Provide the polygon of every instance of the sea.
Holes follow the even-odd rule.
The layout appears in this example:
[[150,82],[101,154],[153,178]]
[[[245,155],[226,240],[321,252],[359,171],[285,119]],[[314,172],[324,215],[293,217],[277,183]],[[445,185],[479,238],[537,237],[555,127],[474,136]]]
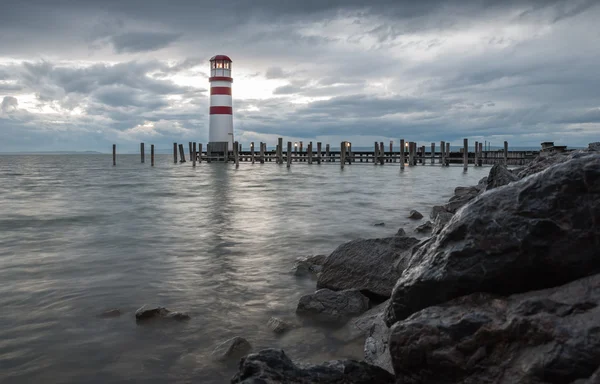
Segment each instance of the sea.
[[[330,253],[340,244],[355,239],[393,236],[401,227],[409,234],[427,219],[432,206],[445,203],[457,186],[474,185],[488,173],[489,168],[429,165],[419,165],[400,170],[399,164],[356,163],[340,169],[339,163],[278,165],[241,163],[239,167],[224,163],[174,164],[170,154],[157,155],[155,167],[140,162],[139,155],[118,155],[115,167],[109,154],[83,154],[75,155],[0,155],[0,383],[227,383],[237,369],[239,359],[219,361],[210,356],[216,345],[237,335],[251,342],[254,351],[269,347],[280,348],[295,361],[319,363],[330,359],[362,357],[362,343],[343,341],[332,328],[304,322],[294,314],[299,297],[316,291],[315,278],[294,276],[292,268],[297,257]],[[160,306],[190,314],[190,321],[136,323],[134,313],[141,305]],[[294,322],[300,326],[282,335],[275,335],[266,325],[272,315]],[[114,308],[121,310],[121,316],[106,319],[97,315]],[[421,222],[406,218],[413,208],[427,216]]]

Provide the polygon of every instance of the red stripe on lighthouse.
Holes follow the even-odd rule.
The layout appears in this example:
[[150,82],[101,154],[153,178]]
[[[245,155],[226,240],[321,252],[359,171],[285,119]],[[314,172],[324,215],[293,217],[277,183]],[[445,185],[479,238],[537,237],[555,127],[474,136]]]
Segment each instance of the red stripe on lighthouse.
[[231,87],[211,87],[210,95],[232,95],[232,92]]
[[218,76],[214,76],[209,78],[209,82],[218,81],[224,81],[233,82],[233,79],[230,77]]
[[223,114],[228,115],[232,115],[232,107],[224,106],[211,106],[210,109],[210,114],[212,115]]

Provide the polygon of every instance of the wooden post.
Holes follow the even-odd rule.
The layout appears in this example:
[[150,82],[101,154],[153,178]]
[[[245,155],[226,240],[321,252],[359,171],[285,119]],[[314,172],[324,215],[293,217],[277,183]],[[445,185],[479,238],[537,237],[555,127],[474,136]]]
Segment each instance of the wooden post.
[[192,157],[193,156],[192,149],[192,142],[189,142],[189,151],[190,161]]
[[144,163],[145,161],[144,155],[145,157],[144,143],[140,143],[140,151],[141,159],[141,163]]
[[463,169],[466,171],[468,168],[468,140],[466,137],[464,140],[463,159]]
[[435,144],[433,141],[431,144],[431,165],[435,164],[434,163],[435,155]]
[[384,155],[385,157],[384,144],[383,142],[380,142],[380,160],[379,160],[381,165],[383,165],[385,160]]
[[237,169],[239,166],[239,155],[240,147],[238,142],[236,141],[234,144],[233,148],[233,152],[234,162]]
[[445,141],[440,141],[440,159],[439,163],[442,165],[444,165],[444,161],[445,155],[444,157],[445,149]]
[[288,141],[287,146],[287,168],[290,168],[292,160],[292,142]]
[[331,162],[330,151],[330,144],[326,144],[326,156],[327,162]]
[[394,160],[392,160],[393,152],[393,141],[390,141],[389,150],[389,161],[390,163]]
[[311,141],[308,145],[307,149],[308,153],[308,164],[312,164],[312,143]]
[[296,141],[294,144],[294,157],[295,157],[294,161],[298,162],[298,144]]
[[346,144],[348,163],[351,164],[355,161],[354,160],[352,150],[352,144],[349,142],[345,142],[348,144]]
[[413,142],[409,142],[408,149],[408,156],[409,160],[408,163],[409,167],[412,167],[413,165],[413,148],[414,144]]
[[151,148],[151,166],[154,166],[155,159],[154,156],[154,146],[152,143]]
[[177,161],[177,147],[178,147],[177,143],[173,143],[173,156],[174,162],[176,165]]
[[422,165],[425,165],[425,148],[427,147],[423,146],[421,148],[421,161]]
[[254,146],[254,142],[251,142],[250,146],[251,158],[251,163],[254,164],[255,162],[255,157]]
[[278,139],[278,162],[279,164],[283,164],[283,140],[280,136]]
[[193,145],[192,162],[193,167],[197,166],[196,165],[196,143],[194,140]]
[[321,164],[322,147],[322,143],[321,142],[317,142],[317,164]]
[[260,151],[259,158],[261,164],[264,164],[265,160],[265,156],[264,143],[262,142],[260,142],[260,146],[259,151]]
[[116,166],[116,144],[113,144],[112,149],[113,165],[114,166]]
[[373,161],[374,165],[377,165],[378,161],[378,159],[379,147],[377,142],[374,142],[374,152]]
[[479,160],[478,158],[479,164],[477,164],[481,167],[483,164],[483,143],[479,143]]
[[507,165],[508,165],[508,142],[506,141],[504,141],[504,164]]
[[344,169],[345,161],[345,152],[346,142],[344,141],[342,141],[340,145],[340,161],[341,169]]
[[448,166],[450,165],[450,142],[446,143],[446,148],[445,161],[445,165]]
[[201,163],[202,161],[202,143],[198,143],[198,162]]
[[302,159],[303,146],[303,142],[301,140],[299,143],[299,148],[300,156],[299,161],[304,161],[303,157]]
[[478,149],[478,141],[475,141],[474,150],[474,166],[477,167]]
[[180,163],[182,163],[186,162],[185,157],[183,144],[179,144],[180,159]]
[[404,170],[405,166],[405,141],[406,140],[402,139],[400,141],[400,164],[401,170]]

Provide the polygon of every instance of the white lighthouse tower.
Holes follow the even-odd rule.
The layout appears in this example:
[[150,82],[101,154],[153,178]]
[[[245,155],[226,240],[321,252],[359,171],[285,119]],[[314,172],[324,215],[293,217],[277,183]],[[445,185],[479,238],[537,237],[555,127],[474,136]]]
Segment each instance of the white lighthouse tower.
[[233,149],[233,144],[234,140],[233,133],[232,94],[231,60],[228,56],[222,55],[216,55],[210,59],[211,74],[209,80],[211,85],[210,92],[210,108],[209,112],[210,116],[209,129],[209,143],[211,151],[220,152]]

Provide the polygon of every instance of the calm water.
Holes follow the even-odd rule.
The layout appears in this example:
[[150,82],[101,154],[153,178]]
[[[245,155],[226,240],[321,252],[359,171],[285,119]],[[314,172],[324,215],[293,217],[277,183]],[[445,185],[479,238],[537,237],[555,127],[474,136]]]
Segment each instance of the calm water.
[[[489,170],[472,168],[465,174],[461,167],[415,166],[400,173],[398,166],[351,165],[341,171],[338,165],[316,165],[294,164],[290,170],[274,164],[241,164],[239,169],[224,164],[174,165],[170,155],[157,155],[157,165],[141,164],[137,155],[118,156],[118,166],[113,168],[110,155],[50,155],[42,156],[0,156],[0,381],[4,383],[102,383],[227,382],[237,366],[237,360],[217,364],[207,357],[218,342],[237,335],[246,337],[256,349],[281,346],[293,359],[317,362],[332,358],[361,357],[362,346],[345,346],[335,341],[327,330],[305,326],[278,338],[265,326],[271,315],[293,319],[298,297],[315,290],[315,280],[294,277],[289,271],[298,256],[331,252],[340,243],[361,237],[393,236],[399,227],[412,230],[417,224],[405,218],[411,208],[428,215],[431,206],[446,201],[456,186],[475,184]],[[133,312],[144,303],[188,312],[193,318],[185,323],[136,325]],[[120,318],[103,319],[95,316],[112,307],[124,311]],[[372,224],[384,221],[386,227],[376,227]]]

